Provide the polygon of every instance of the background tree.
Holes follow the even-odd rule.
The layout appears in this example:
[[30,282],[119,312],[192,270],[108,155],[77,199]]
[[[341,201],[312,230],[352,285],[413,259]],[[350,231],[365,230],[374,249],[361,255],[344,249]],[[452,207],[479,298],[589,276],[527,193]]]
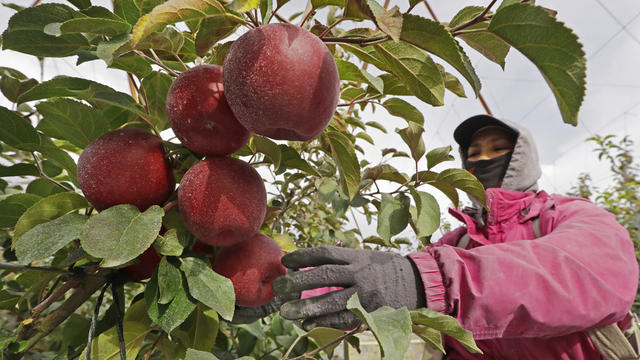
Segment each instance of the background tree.
[[[599,161],[605,161],[609,166],[611,177],[606,187],[602,188],[597,187],[593,184],[591,175],[587,173],[581,174],[576,183],[572,188],[568,195],[582,197],[588,199],[615,215],[619,223],[623,225],[629,233],[636,249],[636,256],[640,260],[640,180],[639,175],[640,165],[633,156],[634,142],[627,136],[618,139],[613,135],[596,135],[586,140],[597,145],[594,151],[597,155]],[[637,312],[640,308],[640,295],[637,295],[632,311]]]
[[[469,173],[459,169],[435,170],[436,165],[453,159],[450,146],[427,150],[423,140],[425,116],[402,97],[414,97],[432,106],[443,106],[445,90],[466,97],[459,76],[480,96],[481,84],[460,40],[501,66],[512,47],[536,64],[550,86],[565,122],[575,125],[584,94],[585,57],[577,37],[548,10],[525,1],[490,2],[487,7],[471,6],[461,9],[456,16],[443,24],[411,13],[419,2],[412,0],[406,13],[371,0],[314,0],[287,19],[278,12],[287,1],[235,0],[227,3],[214,0],[114,0],[112,9],[92,5],[89,0],[72,0],[27,7],[11,5],[16,11],[2,37],[2,47],[43,58],[77,56],[77,63],[100,61],[129,75],[130,95],[82,78],[63,76],[41,82],[10,68],[1,68],[0,91],[13,103],[11,108],[0,107],[1,177],[21,178],[17,181],[1,180],[0,223],[4,240],[0,279],[0,315],[7,324],[0,331],[0,348],[7,358],[130,358],[201,359],[249,357],[258,359],[315,357],[326,358],[343,340],[357,347],[355,334],[369,328],[374,334],[386,359],[402,358],[412,331],[434,347],[442,349],[442,333],[455,337],[471,349],[478,352],[470,333],[460,328],[453,318],[429,311],[383,308],[367,314],[354,295],[347,307],[363,319],[363,325],[350,331],[319,328],[307,333],[277,314],[248,325],[231,325],[235,296],[230,280],[214,272],[208,264],[217,248],[202,251],[180,216],[174,193],[166,202],[145,209],[121,204],[97,213],[79,189],[77,158],[98,137],[115,129],[136,128],[155,134],[168,134],[169,125],[165,111],[167,93],[175,77],[190,68],[204,64],[222,64],[236,35],[270,22],[293,23],[320,37],[334,56],[340,79],[340,100],[329,126],[314,140],[286,142],[256,135],[233,156],[259,169],[268,188],[268,207],[260,232],[275,239],[284,251],[325,244],[362,248],[396,249],[409,240],[396,236],[409,226],[423,247],[440,224],[440,208],[431,191],[441,191],[457,206],[460,190],[484,202],[483,186]],[[372,142],[371,131],[389,132],[386,126],[360,117],[365,108],[383,110],[406,121],[406,128],[396,129],[404,144],[379,150],[384,155],[382,163],[370,164],[360,144]],[[170,137],[163,142],[176,181],[204,158]],[[151,252],[159,253],[150,281],[131,282],[120,270]],[[376,225],[377,235],[365,237],[357,226],[346,225],[355,212]],[[415,170],[408,174],[397,170],[397,162],[404,158],[415,163]]]

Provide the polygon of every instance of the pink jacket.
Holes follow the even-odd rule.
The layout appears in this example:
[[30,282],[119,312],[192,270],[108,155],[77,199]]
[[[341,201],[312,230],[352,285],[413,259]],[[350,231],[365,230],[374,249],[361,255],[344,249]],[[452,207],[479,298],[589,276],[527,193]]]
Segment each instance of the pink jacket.
[[[449,359],[515,359],[519,360],[572,359],[602,359],[584,332],[587,330],[616,322],[623,324],[636,294],[638,283],[638,266],[633,245],[626,230],[616,222],[615,217],[586,200],[538,192],[521,192],[495,188],[487,190],[488,213],[486,227],[480,227],[474,219],[460,211],[451,209],[450,213],[467,225],[447,234],[434,245],[409,256],[416,264],[421,274],[429,308],[455,317],[464,327],[472,332],[484,355],[472,355],[454,340],[447,337]],[[459,238],[467,231],[472,239],[466,249],[456,247]],[[539,216],[541,237],[535,238],[531,220]]]

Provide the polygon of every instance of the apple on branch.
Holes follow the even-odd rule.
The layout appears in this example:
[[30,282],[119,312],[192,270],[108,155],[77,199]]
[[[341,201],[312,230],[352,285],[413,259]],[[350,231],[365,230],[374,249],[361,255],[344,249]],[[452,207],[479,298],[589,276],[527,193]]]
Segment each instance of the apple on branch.
[[223,75],[223,67],[215,65],[200,65],[186,71],[179,75],[169,88],[166,100],[166,112],[168,121],[176,136],[184,146],[197,153],[209,156],[224,155],[232,154],[247,144],[251,134],[238,121],[231,110],[227,102],[222,81]]
[[251,238],[229,247],[222,248],[216,255],[213,265],[214,271],[232,280],[236,297],[236,304],[242,306],[262,306],[272,300],[275,296],[271,286],[275,279],[286,274],[287,270],[281,263],[282,251],[278,244],[271,238],[261,233],[256,233]]
[[232,110],[240,123],[250,131],[273,139],[307,141],[319,135],[328,125],[336,109],[340,86],[338,70],[333,56],[325,44],[316,36],[304,29],[290,24],[268,24],[251,30],[237,39],[230,48],[224,62],[223,81],[227,99]]
[[178,203],[181,215],[187,227],[199,241],[215,246],[228,246],[246,239],[258,231],[263,222],[266,211],[266,191],[263,180],[255,169],[244,161],[230,157],[211,157],[191,167],[182,178],[178,192]]
[[140,129],[126,128],[106,133],[88,145],[79,157],[77,173],[79,185],[88,201],[99,211],[120,204],[132,204],[142,212],[153,205],[162,205],[174,191],[175,181],[170,164],[165,154],[160,138],[146,131]]

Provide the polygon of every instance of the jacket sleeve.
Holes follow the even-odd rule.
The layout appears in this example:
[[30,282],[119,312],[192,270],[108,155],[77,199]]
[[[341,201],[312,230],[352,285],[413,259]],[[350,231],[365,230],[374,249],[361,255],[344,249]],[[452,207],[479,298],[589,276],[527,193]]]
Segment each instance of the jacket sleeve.
[[473,332],[475,340],[497,338],[558,336],[611,324],[623,318],[632,306],[638,284],[638,266],[633,245],[626,230],[617,223],[614,216],[587,201],[565,198],[556,202],[556,209],[541,213],[542,236],[536,239],[515,241],[477,247],[467,250],[444,244],[431,246],[421,252],[410,255],[420,271],[427,295],[428,308],[455,316],[463,327]]

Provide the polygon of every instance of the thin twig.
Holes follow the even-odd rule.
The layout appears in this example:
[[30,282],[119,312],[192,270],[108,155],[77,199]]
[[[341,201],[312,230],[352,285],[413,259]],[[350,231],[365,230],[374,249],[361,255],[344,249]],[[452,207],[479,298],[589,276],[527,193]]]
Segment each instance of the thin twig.
[[[170,68],[165,65],[159,58],[157,60],[148,56],[141,51],[139,50],[135,50],[134,52],[138,55],[151,62],[156,65],[160,66],[163,69],[171,76],[175,77],[179,76],[179,74]],[[152,53],[155,54],[155,52]]]
[[256,17],[249,11],[245,12],[245,13],[249,18],[250,19],[252,24],[256,27],[259,27],[259,23]]
[[32,316],[34,320],[38,318],[41,313],[57,300],[65,294],[69,290],[78,286],[79,282],[74,280],[68,281],[50,295],[43,301],[32,309]]
[[163,333],[158,336],[158,337],[154,342],[148,351],[144,355],[142,360],[149,360],[153,351],[154,351],[157,345],[164,336],[164,333]]
[[337,106],[350,106],[354,104],[365,102],[369,102],[371,100],[378,98],[382,96],[383,95],[379,94],[373,96],[356,100],[357,99],[355,99],[348,103],[337,104]]
[[162,351],[164,356],[165,360],[170,360],[166,351],[166,349],[164,345],[164,337],[163,335],[161,342],[160,341]]
[[165,214],[169,212],[171,210],[177,205],[178,205],[178,201],[176,200],[174,200],[169,202],[163,206],[163,210]]
[[119,345],[120,354],[121,360],[126,360],[126,349],[124,336],[123,329],[123,323],[124,311],[121,307],[121,303],[125,300],[120,298],[120,295],[116,286],[112,284],[111,288],[112,292],[113,300],[115,304],[116,316],[116,330],[118,335]]
[[278,17],[277,13],[278,11],[284,3],[287,3],[284,1],[279,1],[276,7],[273,11],[272,13],[266,21],[265,23],[267,24],[270,23],[270,22],[274,16]]
[[98,317],[100,308],[104,297],[105,292],[109,285],[109,282],[103,286],[100,294],[97,299],[97,301],[91,320],[90,328],[88,334],[88,339],[85,354],[84,360],[90,360],[91,358],[92,343],[94,335]]
[[[23,265],[4,263],[0,263],[0,270],[19,271],[37,271],[53,273],[65,275],[72,277],[79,274],[74,272],[53,268],[39,267],[27,265]],[[88,276],[93,276],[90,274],[85,274]]]
[[383,36],[372,37],[366,38],[340,37],[328,37],[322,38],[322,41],[329,43],[346,43],[364,45],[385,41],[391,39],[387,34]]
[[432,9],[429,4],[427,0],[423,0],[423,2],[425,5],[427,9],[431,16],[432,16],[433,20],[438,21],[437,17]]
[[74,191],[66,187],[57,181],[46,175],[43,168],[37,155],[34,151],[30,151],[34,159],[35,165],[39,173],[40,177],[49,181],[68,192]]
[[304,26],[306,22],[315,12],[315,10],[313,8],[309,10],[309,11],[305,16],[299,26],[300,27],[304,27]]
[[275,18],[284,23],[291,24],[291,22],[284,18],[282,16],[278,14],[274,14]]
[[450,30],[451,33],[454,33],[471,26],[481,22],[485,21],[486,19],[485,15],[490,11],[491,7],[495,4],[497,0],[492,0],[491,2],[482,12],[472,19],[468,21],[457,26]]
[[336,26],[344,20],[345,20],[345,18],[341,18],[332,24],[319,35],[319,38],[323,38],[327,34]]
[[354,329],[344,334],[330,342],[322,346],[317,348],[310,352],[297,357],[292,358],[291,360],[300,360],[304,359],[311,358],[316,354],[331,346],[338,344],[347,338],[365,330],[366,327],[361,324]]
[[179,56],[179,55],[173,52],[170,53],[179,61],[179,62],[183,67],[186,72],[188,69],[188,67],[186,65]]

